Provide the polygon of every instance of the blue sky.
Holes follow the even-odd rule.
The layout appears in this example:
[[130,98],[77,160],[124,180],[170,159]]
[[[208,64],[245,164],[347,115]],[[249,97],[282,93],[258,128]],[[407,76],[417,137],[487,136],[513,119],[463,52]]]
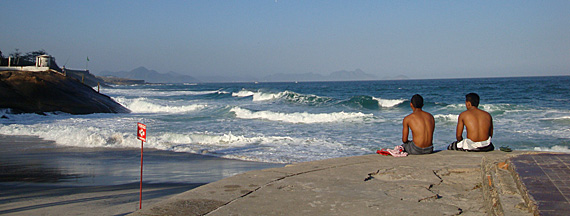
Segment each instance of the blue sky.
[[258,77],[278,73],[314,73],[327,74],[334,71],[359,69],[379,77],[407,76],[411,79],[551,75],[570,75],[570,1],[291,1],[285,0],[247,1],[28,1],[1,1],[0,6],[0,49],[6,56],[17,48],[24,52],[43,49],[58,59],[58,64],[73,68],[85,68],[88,55],[90,72],[130,70],[142,66],[164,73],[170,71],[197,76],[211,75],[254,76]]

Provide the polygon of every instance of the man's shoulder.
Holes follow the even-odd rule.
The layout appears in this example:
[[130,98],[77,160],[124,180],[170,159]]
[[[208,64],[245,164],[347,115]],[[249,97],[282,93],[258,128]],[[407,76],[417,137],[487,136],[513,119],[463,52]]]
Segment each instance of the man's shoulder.
[[490,117],[490,113],[488,112],[477,108],[477,109],[474,110],[474,114],[475,113],[479,115],[489,115]]
[[424,111],[423,111],[426,115],[431,116],[433,119],[433,115],[431,113]]
[[487,112],[483,110],[477,108],[475,109],[468,110],[461,112],[459,116],[460,120],[462,118],[469,117],[473,116],[473,117],[477,118],[483,115],[487,115],[490,116],[490,113]]

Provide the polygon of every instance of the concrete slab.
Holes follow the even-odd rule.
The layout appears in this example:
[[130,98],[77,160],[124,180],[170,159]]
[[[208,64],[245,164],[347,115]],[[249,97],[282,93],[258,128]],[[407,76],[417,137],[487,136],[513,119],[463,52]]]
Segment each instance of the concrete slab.
[[[496,167],[498,163],[525,152],[515,152],[507,153],[499,151],[483,153],[474,153],[450,151],[443,151],[429,155],[413,155],[401,158],[395,158],[390,156],[370,155],[323,160],[289,165],[285,167],[248,172],[202,186],[133,213],[133,215],[416,215],[481,215],[501,212],[503,208],[492,208],[501,203],[501,195],[490,201],[485,196],[484,190],[491,191],[496,194],[505,191],[512,193],[514,186],[505,186],[509,181],[503,180],[495,184],[495,174],[485,177],[489,167]],[[522,208],[519,215],[532,215]],[[506,188],[499,189],[494,186]]]

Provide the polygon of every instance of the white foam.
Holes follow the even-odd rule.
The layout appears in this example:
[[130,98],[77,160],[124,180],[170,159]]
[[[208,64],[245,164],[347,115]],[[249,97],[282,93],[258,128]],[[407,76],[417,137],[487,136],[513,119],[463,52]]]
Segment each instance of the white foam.
[[232,95],[234,97],[246,97],[254,95],[254,92],[246,90],[242,90],[238,92],[233,92]]
[[153,103],[153,101],[146,98],[139,98],[129,99],[122,97],[117,97],[119,98],[114,98],[117,102],[131,110],[134,113],[183,113],[187,112],[196,111],[207,107],[207,105],[201,104],[195,104],[175,106],[167,105],[161,105]]
[[459,115],[451,114],[438,114],[434,115],[434,117],[436,120],[437,121],[442,121],[447,122],[451,121],[453,122],[457,122]]
[[557,121],[561,121],[570,120],[570,116],[560,116],[558,117],[550,117],[542,118],[539,120],[544,120]]
[[273,100],[281,98],[288,93],[286,90],[285,92],[275,93],[271,93],[255,92],[253,95],[253,101],[262,101]]
[[[528,111],[532,111],[532,109],[520,105],[504,104],[481,104],[477,107],[480,109],[489,112],[513,112]],[[460,103],[462,104],[451,104],[446,106],[445,108],[450,110],[453,111],[461,111],[461,112],[466,110],[466,107],[464,103]]]
[[252,101],[269,101],[273,100],[282,99],[297,103],[307,104],[320,103],[326,102],[331,100],[330,98],[322,97],[316,95],[308,94],[300,94],[292,91],[288,91],[288,90],[276,93],[267,93],[259,91],[255,92],[247,90],[240,90],[242,91],[232,93],[232,96],[237,97],[247,97],[252,96]]
[[253,111],[245,109],[238,107],[234,107],[229,111],[235,113],[237,118],[248,119],[263,119],[273,121],[279,121],[291,123],[328,123],[332,122],[353,121],[364,121],[365,119],[369,119],[374,116],[371,114],[349,112],[320,113],[315,114],[304,112],[286,113],[267,111]]
[[390,108],[388,107],[393,107],[400,104],[404,102],[406,100],[400,99],[384,99],[380,98],[372,97],[374,100],[378,101],[379,106],[381,107]]
[[[185,152],[210,155],[226,158],[242,160],[279,163],[286,163],[315,160],[336,157],[344,156],[349,152],[359,152],[362,154],[367,151],[355,146],[347,146],[333,141],[329,141],[313,138],[296,138],[285,136],[253,136],[235,135],[230,132],[222,134],[213,134],[206,132],[197,133],[183,134],[167,133],[158,137],[156,143],[155,148],[168,151]],[[293,152],[303,152],[303,154],[290,154]],[[153,142],[152,139],[149,143]]]
[[102,88],[100,92],[107,95],[116,96],[121,96],[144,97],[158,97],[165,96],[163,97],[174,96],[196,95],[219,94],[227,93],[220,90],[196,91],[191,91],[187,90],[181,91],[166,91],[158,89],[122,89],[116,88],[110,89],[106,89]]
[[562,146],[557,145],[550,147],[534,147],[534,151],[540,151],[557,152],[566,152],[566,153],[570,152],[570,148],[569,150],[568,146]]
[[[127,133],[125,134],[117,132],[109,128],[104,129],[96,125],[83,127],[83,125],[88,125],[93,122],[83,119],[69,119],[67,120],[59,121],[58,124],[43,124],[25,125],[19,124],[5,125],[7,126],[0,125],[0,134],[19,135],[30,135],[37,136],[44,139],[56,141],[57,144],[66,146],[89,147],[136,147],[137,145],[136,138],[134,133]],[[135,128],[134,123],[131,128]]]

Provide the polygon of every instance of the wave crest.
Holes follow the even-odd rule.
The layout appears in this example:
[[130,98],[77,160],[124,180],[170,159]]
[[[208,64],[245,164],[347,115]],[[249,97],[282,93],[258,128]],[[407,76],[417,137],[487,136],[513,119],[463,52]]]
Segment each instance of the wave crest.
[[385,99],[368,96],[364,95],[359,95],[361,96],[354,96],[344,103],[354,107],[355,106],[359,108],[371,109],[376,110],[374,109],[385,108],[391,108],[396,106],[404,102],[406,100],[400,99]]
[[332,122],[353,121],[362,121],[369,118],[372,118],[374,115],[370,114],[347,112],[323,113],[313,114],[305,112],[287,113],[276,112],[268,111],[253,111],[245,109],[238,107],[233,107],[229,112],[234,112],[237,118],[248,119],[263,119],[273,121],[279,121],[291,123],[328,123]]
[[332,100],[331,98],[317,96],[317,95],[306,94],[302,94],[291,91],[284,91],[276,93],[268,93],[259,91],[255,92],[247,90],[240,90],[242,91],[232,93],[232,96],[237,97],[247,97],[252,96],[252,101],[262,101],[279,100],[279,99],[294,103],[314,105],[325,103]]
[[134,113],[181,113],[199,110],[208,106],[206,105],[196,104],[177,106],[162,105],[156,104],[152,102],[146,98],[127,99],[123,97],[117,97],[119,98],[114,98],[117,102],[131,110]]
[[563,146],[555,145],[556,146],[548,147],[534,147],[534,151],[540,151],[557,152],[566,152],[566,153],[570,152],[570,150],[567,146]]
[[436,120],[436,122],[441,122],[439,121],[446,122],[457,122],[459,115],[453,114],[437,114],[433,116]]
[[378,103],[380,107],[384,107],[388,108],[389,107],[393,107],[403,103],[406,100],[402,99],[384,99],[380,98],[372,97],[374,100],[378,101]]

